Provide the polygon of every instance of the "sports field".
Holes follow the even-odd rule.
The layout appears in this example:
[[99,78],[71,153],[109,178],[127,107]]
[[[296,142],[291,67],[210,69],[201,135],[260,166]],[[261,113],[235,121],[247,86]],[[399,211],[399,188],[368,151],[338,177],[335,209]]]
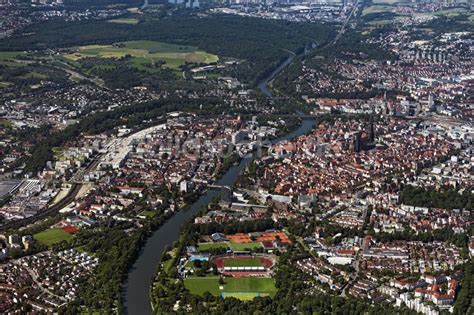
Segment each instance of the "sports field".
[[261,243],[257,242],[254,242],[250,243],[230,243],[229,246],[233,251],[243,251],[248,249],[253,250],[260,248],[262,248],[262,247]]
[[76,61],[89,57],[104,58],[122,58],[126,56],[131,56],[130,64],[134,67],[141,70],[146,70],[147,66],[152,66],[159,61],[164,63],[164,67],[173,68],[177,68],[187,62],[190,63],[207,64],[216,62],[219,60],[218,56],[199,50],[197,47],[191,46],[168,44],[155,41],[146,41],[132,41],[116,43],[112,45],[94,45],[82,46],[73,48],[75,52],[63,55],[69,60]]
[[273,278],[267,277],[244,277],[240,278],[226,278],[223,292],[250,292],[267,293],[271,295],[275,294],[277,290],[275,286],[275,282]]
[[206,291],[216,296],[220,294],[218,279],[218,277],[189,277],[184,280],[184,284],[187,290],[189,290],[192,294],[199,295],[203,295]]
[[273,296],[276,294],[277,290],[274,279],[267,277],[253,277],[231,278],[225,278],[222,291],[219,288],[218,277],[189,277],[184,280],[185,287],[192,293],[198,295],[203,295],[206,291],[216,296],[221,295],[225,297],[233,296],[240,299],[247,300],[258,295],[261,296]]
[[49,229],[33,235],[33,238],[37,240],[39,242],[47,246],[51,246],[55,244],[59,243],[63,241],[67,241],[72,240],[73,236],[64,231],[62,228],[55,228],[53,229]]
[[224,266],[227,267],[259,267],[263,265],[260,259],[258,258],[226,258],[228,259],[224,259]]
[[199,252],[203,252],[217,248],[225,248],[225,249],[229,248],[228,243],[199,243],[197,248]]

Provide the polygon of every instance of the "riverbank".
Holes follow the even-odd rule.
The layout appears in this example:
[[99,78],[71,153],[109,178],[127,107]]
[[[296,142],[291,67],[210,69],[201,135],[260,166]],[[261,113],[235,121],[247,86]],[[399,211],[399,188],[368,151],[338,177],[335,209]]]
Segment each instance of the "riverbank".
[[[207,190],[199,199],[190,206],[185,209],[178,212],[166,222],[150,236],[140,251],[137,259],[130,269],[127,279],[123,286],[122,292],[123,310],[123,314],[152,314],[152,311],[149,296],[149,290],[159,262],[163,252],[166,247],[179,239],[179,234],[181,225],[187,222],[195,216],[202,208],[207,206],[212,200],[220,195],[220,191],[212,190]],[[215,184],[225,186],[233,186],[238,177],[252,159],[251,157],[244,157],[239,164],[230,168]],[[306,133],[313,128],[314,120],[303,120],[299,128],[283,137],[276,139],[273,143],[292,139]]]

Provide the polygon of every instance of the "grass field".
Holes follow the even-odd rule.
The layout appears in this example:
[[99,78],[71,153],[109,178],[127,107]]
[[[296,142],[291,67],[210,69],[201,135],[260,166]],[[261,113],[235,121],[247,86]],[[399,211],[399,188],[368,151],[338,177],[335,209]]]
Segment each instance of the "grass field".
[[130,18],[120,18],[116,19],[109,20],[106,22],[113,23],[122,24],[135,25],[139,23],[139,21],[138,19]]
[[176,69],[187,62],[190,63],[200,63],[207,64],[216,62],[219,60],[218,56],[200,50],[193,46],[176,45],[152,41],[131,41],[127,42],[117,43],[113,45],[92,45],[77,47],[75,48],[76,52],[64,55],[64,57],[70,60],[75,61],[88,57],[105,58],[121,58],[127,55],[131,56],[130,64],[138,69],[143,70],[151,69],[147,66],[153,65],[159,61],[165,61],[164,66],[169,68]]
[[39,242],[47,246],[51,246],[55,244],[59,243],[62,241],[67,241],[72,240],[73,236],[67,233],[60,228],[53,228],[55,229],[50,229],[33,235],[34,239],[35,239]]
[[198,295],[203,295],[206,291],[216,296],[221,294],[225,297],[233,296],[240,299],[246,300],[251,299],[257,295],[262,296],[273,296],[276,294],[277,290],[274,279],[270,278],[256,277],[232,278],[225,278],[225,283],[223,286],[223,290],[219,290],[218,278],[190,277],[184,280],[185,287],[192,293]]
[[142,215],[148,218],[153,218],[156,214],[155,212],[151,211],[144,211],[139,214]]
[[199,295],[203,295],[206,291],[216,296],[220,294],[218,279],[216,276],[215,278],[201,277],[197,278],[193,277],[189,277],[184,280],[184,284],[187,290],[189,290],[192,294]]
[[37,72],[30,72],[22,76],[20,76],[20,78],[27,79],[38,79],[43,80],[48,78],[49,77],[45,75]]
[[376,21],[372,21],[368,23],[369,25],[374,26],[378,26],[390,24],[390,23],[394,21],[388,20],[374,20]]
[[65,159],[64,156],[64,152],[63,148],[59,147],[53,147],[52,150],[54,157],[55,160],[57,160],[61,161]]
[[225,259],[223,264],[227,267],[258,267],[262,266],[260,259],[256,258],[244,258],[240,259]]
[[266,293],[273,296],[277,290],[275,286],[275,282],[273,278],[255,277],[245,277],[241,278],[226,278],[223,292],[257,292],[261,294]]
[[25,55],[25,53],[24,52],[12,51],[0,51],[0,59],[13,59],[23,55]]
[[366,15],[372,13],[373,13],[392,12],[394,8],[393,6],[387,5],[373,5],[363,9],[362,15]]
[[248,249],[254,250],[255,249],[262,248],[262,247],[261,243],[255,242],[253,243],[231,243],[229,244],[230,248],[234,251],[242,251]]
[[228,243],[199,243],[197,248],[199,252],[203,252],[207,251],[211,249],[218,248],[229,248]]
[[18,68],[23,67],[26,65],[21,63],[10,59],[1,59],[0,57],[0,65],[2,65],[11,68]]

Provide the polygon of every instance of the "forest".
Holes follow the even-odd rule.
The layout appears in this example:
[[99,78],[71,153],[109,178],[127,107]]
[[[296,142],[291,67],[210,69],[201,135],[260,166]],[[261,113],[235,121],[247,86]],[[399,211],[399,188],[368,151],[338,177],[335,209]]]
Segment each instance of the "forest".
[[467,189],[460,193],[460,192],[453,189],[438,191],[437,190],[411,186],[406,186],[401,193],[401,201],[403,204],[420,207],[452,209],[462,209],[473,210],[474,202],[474,194],[471,193],[472,189]]
[[307,45],[312,44],[324,45],[335,36],[335,28],[330,25],[315,23],[303,23],[243,17],[228,15],[215,15],[203,17],[189,13],[181,13],[168,17],[164,17],[159,19],[149,16],[136,25],[116,24],[101,20],[97,21],[83,21],[74,23],[57,21],[45,22],[40,25],[35,25],[34,29],[25,29],[22,33],[33,33],[27,37],[21,34],[0,41],[0,51],[10,51],[43,50],[49,48],[59,48],[95,44],[111,44],[116,42],[134,40],[153,40],[176,44],[192,45],[221,57],[231,57],[246,61],[234,75],[244,82],[254,83],[267,74],[292,52],[297,54],[303,51]]

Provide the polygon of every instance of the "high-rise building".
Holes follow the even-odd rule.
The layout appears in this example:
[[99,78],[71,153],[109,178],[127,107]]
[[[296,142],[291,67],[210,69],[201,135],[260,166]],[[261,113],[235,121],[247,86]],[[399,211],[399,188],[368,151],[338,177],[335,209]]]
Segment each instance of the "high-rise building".
[[436,107],[433,96],[432,94],[429,94],[428,98],[428,102],[427,107],[429,111],[436,111]]
[[370,123],[368,135],[368,141],[372,143],[375,141],[375,132],[373,118],[371,115],[370,119]]
[[353,136],[354,150],[356,152],[360,152],[361,150],[361,133],[360,131],[356,131]]

